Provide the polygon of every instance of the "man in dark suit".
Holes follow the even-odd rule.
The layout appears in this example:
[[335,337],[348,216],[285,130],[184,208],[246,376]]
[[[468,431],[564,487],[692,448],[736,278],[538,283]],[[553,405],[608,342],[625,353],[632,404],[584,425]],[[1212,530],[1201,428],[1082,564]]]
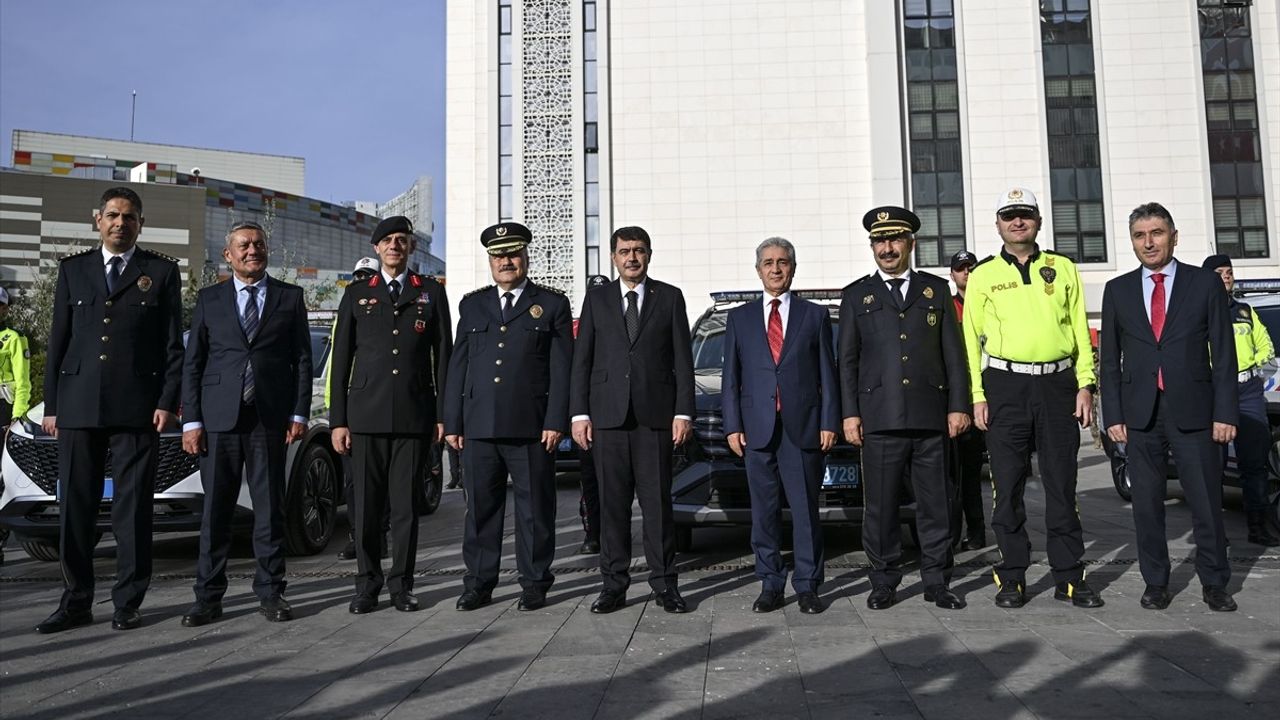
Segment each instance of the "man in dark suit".
[[331,439],[337,453],[351,453],[355,502],[354,515],[357,558],[356,595],[348,607],[353,615],[374,611],[385,579],[379,558],[385,506],[390,502],[392,567],[386,580],[395,609],[406,612],[419,610],[418,598],[412,593],[418,531],[415,486],[426,472],[431,443],[443,439],[442,389],[452,344],[448,304],[444,287],[434,280],[408,270],[408,259],[416,246],[411,222],[401,215],[381,220],[370,238],[381,262],[381,272],[366,282],[349,284],[339,305],[332,348]]
[[186,452],[200,456],[201,479],[205,492],[194,603],[181,620],[185,627],[199,627],[219,618],[227,586],[226,565],[231,539],[231,526],[242,479],[247,481],[253,504],[256,567],[254,590],[260,601],[259,612],[272,622],[292,620],[292,609],[285,598],[284,515],[287,445],[302,436],[309,417],[312,392],[310,337],[302,288],[267,276],[268,250],[266,231],[255,222],[238,222],[227,233],[223,255],[233,271],[233,278],[199,291],[186,347],[183,374],[183,446]]
[[1216,611],[1234,611],[1238,607],[1226,587],[1230,577],[1222,510],[1222,456],[1220,447],[1234,439],[1238,420],[1236,377],[1237,361],[1225,287],[1216,272],[1177,262],[1173,257],[1178,234],[1169,211],[1156,202],[1135,207],[1129,218],[1131,242],[1142,267],[1109,281],[1104,288],[1100,345],[1103,387],[1102,410],[1111,440],[1126,444],[1140,568],[1147,587],[1139,603],[1147,609],[1166,609],[1171,599],[1167,588],[1170,572],[1164,512],[1167,483],[1167,453],[1171,451],[1193,520],[1193,534],[1197,549],[1195,561],[1206,605]]
[[783,607],[786,570],[781,554],[782,496],[790,507],[795,564],[792,582],[800,612],[816,615],[824,609],[816,591],[825,578],[822,530],[818,520],[818,495],[823,479],[824,454],[834,446],[840,421],[838,387],[829,314],[825,308],[790,293],[796,265],[794,245],[785,239],[773,236],[756,248],[756,270],[764,286],[763,303],[749,302],[727,313],[722,394],[724,431],[732,452],[745,458],[752,513],[752,541],[757,575],[763,587],[752,608],[755,613],[771,612]]
[[899,505],[904,477],[914,490],[925,600],[945,609],[961,609],[967,603],[948,588],[952,564],[950,518],[952,492],[945,460],[947,442],[969,428],[971,407],[968,397],[967,363],[946,279],[910,269],[915,233],[921,225],[916,215],[902,207],[886,206],[871,210],[863,217],[878,270],[844,288],[840,317],[839,359],[844,433],[848,442],[861,447],[865,498],[863,544],[872,566],[872,591],[866,603],[873,610],[889,608],[896,602],[896,589],[902,578]]
[[647,277],[651,253],[650,237],[641,227],[617,228],[610,238],[610,252],[620,279],[587,291],[574,348],[570,404],[573,437],[580,446],[592,450],[599,482],[601,513],[601,565],[604,587],[591,612],[608,614],[625,606],[631,555],[631,505],[637,497],[643,514],[644,548],[656,601],[666,612],[685,613],[688,608],[676,585],[674,526],[671,501],[672,449],[688,440],[695,408],[690,333],[684,297],[678,288]]
[[570,303],[562,294],[528,281],[528,244],[532,239],[528,227],[510,221],[489,227],[481,233],[495,285],[471,292],[460,301],[457,334],[450,362],[445,407],[445,438],[449,445],[462,453],[467,483],[462,553],[467,570],[457,608],[468,612],[489,603],[497,582],[502,549],[508,475],[514,491],[516,560],[522,592],[517,608],[524,610],[541,609],[554,578],[549,568],[554,558],[556,499],[554,453],[568,426],[568,397],[572,334]]
[[180,276],[176,260],[135,246],[144,222],[140,196],[125,186],[106,190],[94,219],[102,241],[100,246],[64,258],[59,267],[46,365],[44,430],[58,439],[61,561],[66,586],[59,609],[36,627],[41,634],[57,632],[92,622],[91,606],[94,592],[93,554],[99,508],[104,495],[107,452],[111,453],[112,528],[117,542],[117,579],[113,589],[113,629],[135,629],[142,623],[139,609],[150,581],[152,562],[153,483],[158,461],[159,431],[175,422],[181,379]]

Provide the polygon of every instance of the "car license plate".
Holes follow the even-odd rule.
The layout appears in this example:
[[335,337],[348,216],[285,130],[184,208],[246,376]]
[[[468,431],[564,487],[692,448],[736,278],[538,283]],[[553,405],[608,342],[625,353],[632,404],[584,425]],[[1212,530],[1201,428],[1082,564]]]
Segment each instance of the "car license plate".
[[563,453],[567,453],[573,451],[573,441],[571,437],[566,436],[559,442],[558,451]]
[[[104,478],[103,501],[111,501],[113,498],[113,479],[109,477]],[[56,487],[55,497],[60,504],[64,500],[64,495],[60,481]]]
[[860,467],[856,465],[830,464],[826,466],[822,487],[857,487],[860,483]]

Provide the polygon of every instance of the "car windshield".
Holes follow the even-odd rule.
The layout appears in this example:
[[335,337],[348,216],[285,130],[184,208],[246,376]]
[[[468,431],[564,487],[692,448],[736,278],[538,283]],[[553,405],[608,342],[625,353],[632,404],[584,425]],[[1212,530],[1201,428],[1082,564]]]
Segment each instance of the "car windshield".
[[[692,351],[695,371],[723,371],[724,359],[725,311],[720,311],[705,317],[693,328]],[[838,331],[838,319],[831,317],[833,352],[837,345]],[[828,312],[833,312],[836,308],[831,308]]]

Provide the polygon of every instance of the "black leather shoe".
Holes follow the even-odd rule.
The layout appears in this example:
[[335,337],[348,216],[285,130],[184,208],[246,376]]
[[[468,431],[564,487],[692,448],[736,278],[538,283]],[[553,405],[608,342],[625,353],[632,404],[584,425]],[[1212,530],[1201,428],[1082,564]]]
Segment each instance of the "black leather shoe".
[[202,601],[196,601],[187,611],[181,621],[183,627],[197,627],[205,625],[220,618],[223,612],[221,603],[213,603]]
[[41,634],[51,634],[91,624],[93,620],[92,612],[88,609],[68,611],[60,608],[35,627],[36,631]]
[[456,489],[460,487],[460,481],[452,478],[444,488],[449,490]]
[[1171,602],[1171,597],[1166,586],[1147,585],[1145,591],[1141,597],[1140,602],[1141,607],[1145,609],[1165,610]]
[[350,603],[348,609],[351,614],[367,614],[373,612],[376,608],[378,603],[377,598],[362,594],[357,594]]
[[963,551],[972,551],[985,549],[988,545],[984,531],[976,531],[968,534],[960,543],[960,549]]
[[344,560],[351,560],[356,558],[356,546],[354,540],[352,539],[345,545],[343,549],[339,551],[337,558]]
[[669,587],[661,592],[655,593],[655,600],[660,607],[667,613],[684,613],[688,612],[687,604],[676,587]]
[[1026,604],[1027,600],[1025,593],[1025,588],[1021,582],[1005,582],[995,596],[994,601],[997,606],[1002,608],[1011,609],[1021,608]]
[[417,612],[420,608],[420,604],[418,598],[412,593],[408,591],[392,594],[391,598],[393,606],[397,611],[404,612]]
[[600,545],[598,541],[594,540],[585,540],[580,547],[577,554],[582,555],[595,555],[600,553]]
[[876,610],[886,609],[896,604],[896,590],[892,587],[884,585],[872,586],[874,587],[866,602],[869,609]]
[[486,592],[482,593],[474,590],[466,590],[458,599],[456,603],[456,609],[462,611],[472,611],[491,603],[491,592]]
[[1231,594],[1227,592],[1225,588],[1218,586],[1204,586],[1202,594],[1203,599],[1206,604],[1211,610],[1219,612],[1231,612],[1236,611],[1238,607]]
[[623,608],[626,604],[625,591],[604,590],[593,603],[591,607],[591,612],[597,614],[606,614],[614,612]]
[[281,596],[274,596],[266,599],[261,602],[259,608],[259,613],[263,615],[269,622],[287,622],[293,620],[292,607],[285,598]]
[[775,611],[782,608],[785,603],[784,593],[780,591],[770,590],[767,589],[762,591],[752,605],[752,611],[756,613],[767,613]]
[[808,614],[820,614],[826,609],[816,592],[802,592],[797,595],[797,604],[801,613]]
[[535,589],[525,589],[521,594],[517,605],[517,609],[523,611],[530,611],[539,609],[545,607],[546,603],[546,592]]
[[1095,608],[1103,606],[1104,602],[1100,595],[1089,586],[1085,579],[1073,582],[1058,582],[1055,587],[1054,598],[1061,601],[1070,601],[1075,607],[1090,608]]
[[131,630],[139,628],[142,624],[140,612],[136,610],[125,608],[119,608],[114,611],[112,622],[112,628],[115,630]]
[[1248,543],[1269,547],[1280,545],[1280,539],[1271,531],[1265,511],[1247,511]]
[[956,610],[965,608],[968,604],[964,600],[945,585],[936,585],[925,588],[923,597],[925,601],[934,603],[939,608]]

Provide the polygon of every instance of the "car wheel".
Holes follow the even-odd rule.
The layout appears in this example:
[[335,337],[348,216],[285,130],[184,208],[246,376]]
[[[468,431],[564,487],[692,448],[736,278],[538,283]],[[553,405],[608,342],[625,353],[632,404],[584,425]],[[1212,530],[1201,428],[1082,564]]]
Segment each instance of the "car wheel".
[[693,527],[688,525],[675,525],[675,542],[677,552],[685,553],[693,551]]
[[[56,536],[50,537],[26,537],[20,538],[20,546],[33,559],[45,562],[58,562],[60,558],[60,539]],[[95,548],[105,533],[96,530],[94,542]]]
[[441,502],[443,487],[443,476],[433,474],[428,471],[424,484],[422,503],[420,510],[420,515],[429,515],[434,513],[438,508]]
[[287,490],[285,513],[285,531],[287,551],[292,555],[313,555],[322,551],[327,545],[334,531],[341,488],[341,479],[332,456],[321,444],[314,443],[307,448]]
[[1132,487],[1130,475],[1127,468],[1127,458],[1116,455],[1111,458],[1111,472],[1114,486],[1117,492],[1125,502],[1132,502]]

